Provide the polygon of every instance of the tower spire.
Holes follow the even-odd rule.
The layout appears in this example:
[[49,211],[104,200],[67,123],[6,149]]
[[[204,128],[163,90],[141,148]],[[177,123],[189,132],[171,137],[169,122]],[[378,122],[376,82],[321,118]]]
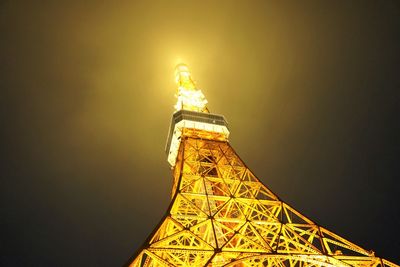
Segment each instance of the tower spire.
[[178,86],[177,93],[176,92],[177,102],[174,109],[177,111],[182,110],[187,110],[199,112],[208,112],[206,105],[208,102],[205,97],[201,90],[197,88],[189,70],[188,65],[181,63],[176,66],[175,71],[175,79]]

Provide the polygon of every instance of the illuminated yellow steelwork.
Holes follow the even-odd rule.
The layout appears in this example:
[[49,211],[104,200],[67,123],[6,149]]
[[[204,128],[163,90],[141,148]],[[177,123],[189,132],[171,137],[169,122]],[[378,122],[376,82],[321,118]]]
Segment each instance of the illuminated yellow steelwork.
[[[178,111],[173,116],[192,123],[179,127],[179,145],[175,154],[176,159],[172,163],[173,177],[172,198],[171,203],[162,221],[136,254],[128,262],[127,266],[211,266],[215,267],[228,266],[234,267],[255,266],[297,266],[301,267],[316,266],[354,266],[358,267],[377,266],[400,267],[395,264],[375,256],[374,252],[362,248],[320,226],[281,200],[250,171],[228,143],[228,132],[222,116],[209,114],[185,113]],[[189,75],[183,80],[181,71],[178,76],[185,89],[194,85]],[[167,151],[171,152],[173,141],[177,128],[173,126]],[[218,125],[225,128],[225,132],[219,128],[205,127],[202,123],[206,125]],[[181,123],[172,121],[174,125]]]

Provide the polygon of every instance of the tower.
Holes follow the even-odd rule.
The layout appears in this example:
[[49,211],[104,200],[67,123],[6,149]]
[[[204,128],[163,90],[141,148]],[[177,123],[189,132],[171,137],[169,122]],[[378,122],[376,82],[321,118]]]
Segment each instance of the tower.
[[186,65],[177,65],[175,76],[178,87],[176,95],[178,99],[172,119],[166,149],[168,161],[172,167],[173,182],[171,196],[171,202],[166,213],[159,224],[140,249],[128,262],[126,266],[213,266],[217,267],[224,266],[238,267],[251,266],[353,266],[361,267],[378,266],[400,267],[395,264],[376,256],[373,251],[367,251],[317,224],[284,202],[262,183],[249,169],[235,152],[228,142],[229,133],[228,124],[223,116],[210,113],[206,107],[207,101],[204,95],[196,86]]

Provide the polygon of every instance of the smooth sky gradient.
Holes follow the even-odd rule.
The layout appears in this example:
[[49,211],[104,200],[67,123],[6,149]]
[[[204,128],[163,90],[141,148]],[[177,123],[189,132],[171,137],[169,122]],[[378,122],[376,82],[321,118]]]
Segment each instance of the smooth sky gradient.
[[1,112],[2,138],[0,194],[1,219],[0,266],[121,266],[142,243],[161,218],[168,206],[172,179],[164,150],[175,98],[174,66],[182,61],[188,64],[197,83],[207,97],[210,111],[225,115],[230,125],[232,146],[260,179],[286,202],[318,223],[384,258],[400,263],[400,160],[400,74],[400,4],[396,1],[275,1],[158,1],[44,1],[39,2],[0,1]]

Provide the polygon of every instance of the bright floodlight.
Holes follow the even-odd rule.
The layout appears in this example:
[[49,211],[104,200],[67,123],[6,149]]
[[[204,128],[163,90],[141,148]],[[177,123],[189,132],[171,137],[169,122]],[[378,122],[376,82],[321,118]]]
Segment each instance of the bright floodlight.
[[177,95],[176,93],[177,98],[177,102],[175,106],[175,110],[178,111],[183,109],[186,110],[201,112],[208,112],[206,105],[208,102],[205,97],[201,90],[197,88],[194,81],[191,76],[188,66],[184,64],[177,64],[175,71],[175,79],[178,86]]

